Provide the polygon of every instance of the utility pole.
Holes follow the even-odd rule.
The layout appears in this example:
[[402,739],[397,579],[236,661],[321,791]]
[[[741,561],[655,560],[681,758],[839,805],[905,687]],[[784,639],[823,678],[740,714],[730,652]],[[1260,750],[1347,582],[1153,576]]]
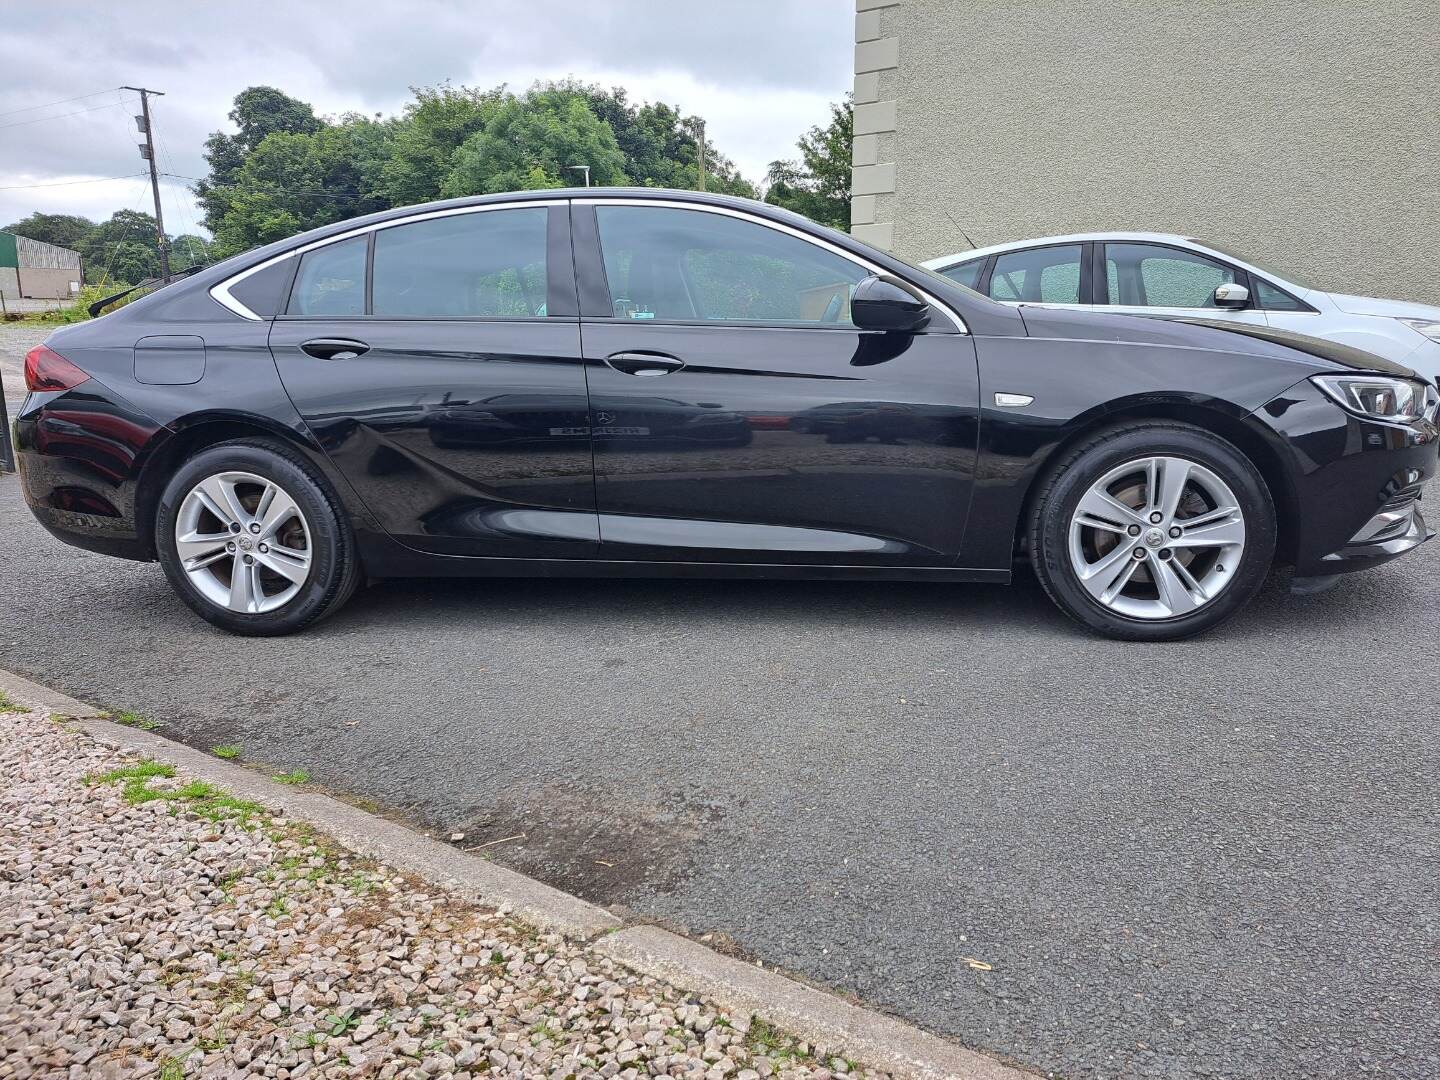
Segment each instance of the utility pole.
[[702,117],[698,121],[696,140],[698,151],[698,189],[702,192],[706,190],[705,152],[705,125]]
[[142,114],[136,117],[137,126],[146,138],[145,144],[139,148],[141,156],[148,161],[154,203],[158,248],[161,270],[162,284],[168,284],[171,280],[168,245],[164,227],[153,131],[148,100],[149,95],[164,96],[165,93],[138,87],[125,86],[120,89],[129,89],[138,93],[141,100]]

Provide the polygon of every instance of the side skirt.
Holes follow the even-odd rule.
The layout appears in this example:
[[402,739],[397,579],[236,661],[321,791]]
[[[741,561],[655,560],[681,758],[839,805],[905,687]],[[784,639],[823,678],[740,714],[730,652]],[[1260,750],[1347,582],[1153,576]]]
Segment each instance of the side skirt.
[[570,578],[620,577],[639,578],[702,578],[808,580],[866,579],[875,580],[955,582],[1007,584],[1013,580],[1012,570],[957,567],[913,567],[903,566],[690,562],[656,562],[578,559],[521,559],[443,555],[414,551],[387,539],[363,534],[357,538],[368,577],[375,579],[395,577],[537,577]]

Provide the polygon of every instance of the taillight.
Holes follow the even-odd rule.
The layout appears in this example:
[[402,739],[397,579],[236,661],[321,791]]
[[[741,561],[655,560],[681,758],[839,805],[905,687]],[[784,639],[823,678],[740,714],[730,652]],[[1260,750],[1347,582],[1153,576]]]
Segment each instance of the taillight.
[[88,380],[90,376],[68,360],[44,345],[40,345],[31,350],[24,359],[24,375],[27,389],[32,392],[42,392],[68,390]]

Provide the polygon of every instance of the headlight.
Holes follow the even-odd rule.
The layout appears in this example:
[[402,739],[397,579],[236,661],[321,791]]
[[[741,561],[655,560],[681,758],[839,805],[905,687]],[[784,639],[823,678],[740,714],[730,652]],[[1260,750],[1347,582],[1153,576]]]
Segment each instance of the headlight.
[[1345,409],[1368,418],[1404,422],[1421,418],[1433,411],[1436,403],[1435,389],[1428,384],[1396,377],[1357,374],[1353,375],[1316,375],[1311,380]]
[[1398,320],[1434,342],[1440,342],[1440,320],[1402,318]]

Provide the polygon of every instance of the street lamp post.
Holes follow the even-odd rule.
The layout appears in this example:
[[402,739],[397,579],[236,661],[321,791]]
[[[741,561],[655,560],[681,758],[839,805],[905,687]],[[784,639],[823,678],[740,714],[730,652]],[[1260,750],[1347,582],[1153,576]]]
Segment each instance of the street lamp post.
[[590,185],[590,166],[586,165],[573,165],[568,167],[570,170],[581,170],[584,174],[584,185],[587,189]]

